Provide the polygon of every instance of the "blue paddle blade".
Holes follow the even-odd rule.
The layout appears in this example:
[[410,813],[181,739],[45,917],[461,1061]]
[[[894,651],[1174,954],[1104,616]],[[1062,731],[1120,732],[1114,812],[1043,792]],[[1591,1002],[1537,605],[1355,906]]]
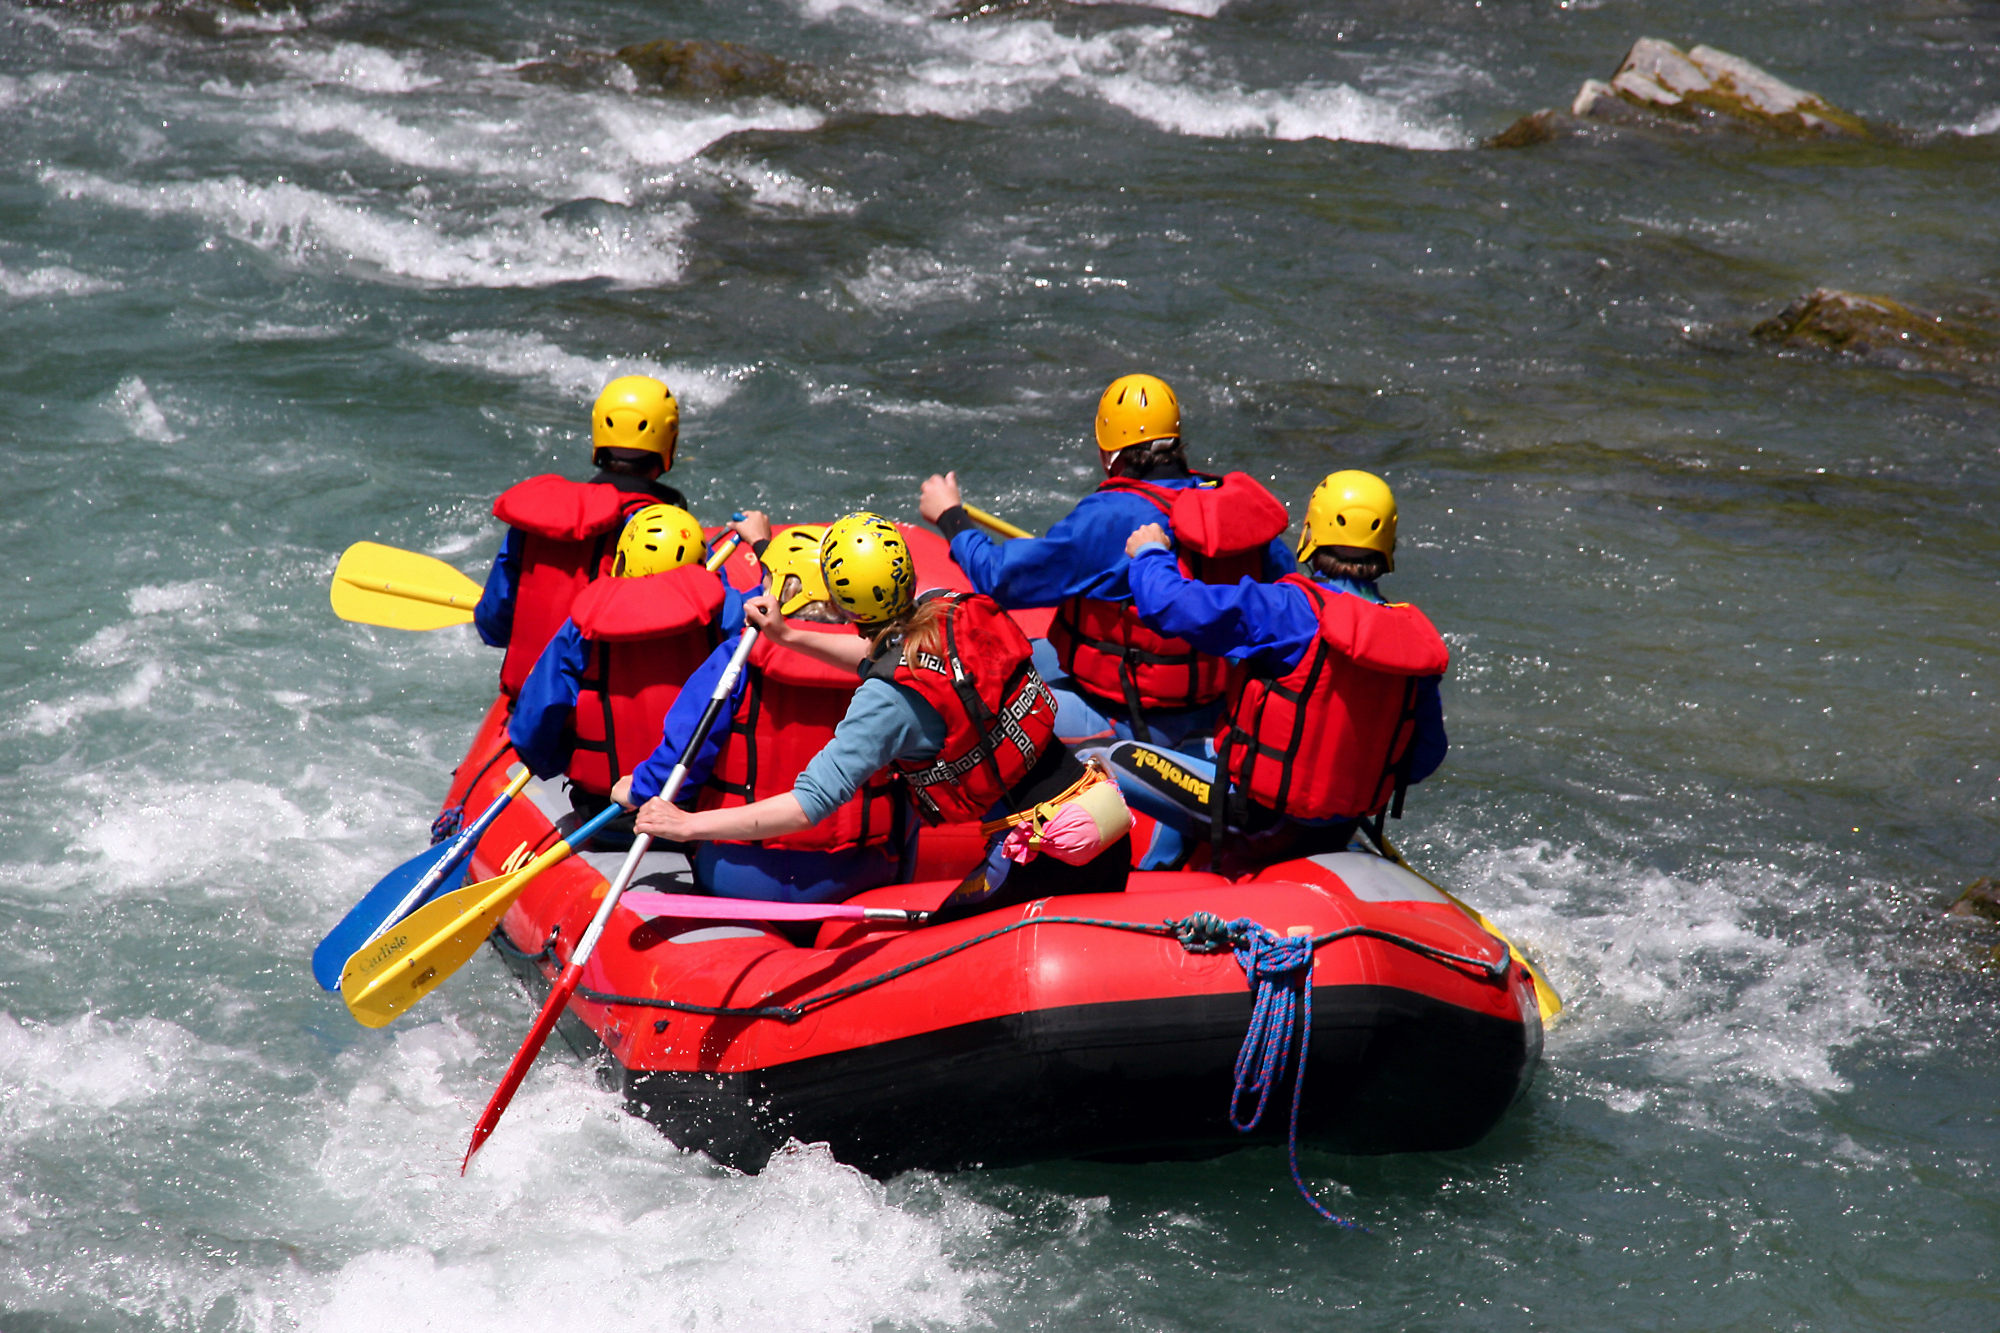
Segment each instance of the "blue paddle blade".
[[[342,973],[348,959],[387,922],[389,916],[414,886],[453,851],[455,838],[427,849],[389,872],[317,946],[311,959],[314,978],[326,991],[338,991]],[[425,902],[463,886],[470,861],[468,856],[455,871],[447,875],[425,896]]]

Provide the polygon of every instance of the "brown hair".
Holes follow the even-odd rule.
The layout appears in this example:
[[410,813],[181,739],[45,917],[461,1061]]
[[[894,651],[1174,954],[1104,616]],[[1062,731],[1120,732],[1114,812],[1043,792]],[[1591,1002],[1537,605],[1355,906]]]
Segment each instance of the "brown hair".
[[1181,438],[1167,437],[1127,447],[1111,456],[1110,475],[1143,480],[1158,476],[1179,477],[1190,475]]
[[1319,546],[1308,555],[1308,563],[1313,572],[1327,578],[1342,578],[1361,581],[1374,581],[1388,571],[1388,559],[1383,553],[1357,548],[1337,548],[1329,546]]
[[[822,599],[807,602],[785,618],[815,623],[834,624],[846,623],[843,617],[830,601]],[[803,592],[802,581],[797,574],[787,574],[776,598],[781,607]]]

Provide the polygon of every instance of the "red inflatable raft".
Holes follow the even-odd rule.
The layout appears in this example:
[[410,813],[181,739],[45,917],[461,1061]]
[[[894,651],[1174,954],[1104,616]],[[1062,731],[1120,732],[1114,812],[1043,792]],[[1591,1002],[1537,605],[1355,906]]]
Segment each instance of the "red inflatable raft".
[[[1246,1141],[1227,1119],[1237,1056],[1252,1015],[1252,994],[1231,952],[1193,953],[1161,926],[1205,914],[1256,921],[1278,936],[1346,934],[1319,947],[1312,976],[1310,1054],[1298,1125],[1303,1140],[1357,1153],[1449,1149],[1479,1140],[1528,1084],[1543,1038],[1532,981],[1500,941],[1420,877],[1367,852],[1347,852],[1273,866],[1246,883],[1200,873],[1134,873],[1125,893],[1064,896],[932,927],[826,923],[803,945],[772,928],[645,917],[620,904],[559,1029],[581,1057],[598,1057],[630,1105],[679,1144],[751,1171],[788,1139],[827,1142],[841,1159],[878,1175],[1083,1155],[1183,1158],[1226,1150]],[[569,955],[624,854],[586,851],[538,877],[505,916],[492,946],[539,1000]],[[495,875],[518,849],[545,847],[578,822],[556,784],[534,783],[498,817],[473,858],[472,879]],[[449,800],[476,815],[508,780],[511,762],[474,774],[504,744],[503,713],[496,703]],[[955,886],[956,876],[860,894],[861,905],[931,909]],[[694,893],[685,856],[650,851],[634,887]],[[962,839],[923,847],[919,874],[968,857]],[[1288,1116],[1274,1108],[1250,1140],[1283,1140]]]
[[[1223,939],[1225,921],[1252,921],[1279,938],[1314,937],[1308,1063],[1297,1121],[1302,1139],[1349,1152],[1454,1149],[1482,1138],[1527,1085],[1541,1051],[1542,1027],[1531,976],[1468,911],[1409,870],[1363,851],[1274,865],[1244,883],[1205,873],[1133,873],[1125,892],[1051,898],[941,925],[745,925],[645,916],[620,902],[558,1029],[580,1057],[596,1058],[632,1108],[680,1144],[753,1172],[786,1140],[825,1141],[841,1159],[877,1175],[1086,1155],[1132,1159],[1199,1156],[1287,1136],[1289,1087],[1248,1136],[1230,1125],[1238,1055],[1253,1018],[1253,989]],[[537,877],[507,913],[491,944],[539,1002],[562,967],[625,856],[621,850],[586,850]],[[580,824],[560,783],[533,783],[497,817],[472,857],[471,880],[492,877]],[[859,905],[927,910],[939,905],[980,853],[975,826],[924,830],[912,883],[857,895]],[[444,803],[473,819],[519,769],[505,743],[505,700],[490,710]],[[924,586],[967,586],[936,534],[906,527]],[[697,892],[683,854],[649,851],[632,887],[674,893]],[[753,587],[760,570],[745,550],[725,566],[738,587]],[[1031,635],[1045,631],[1045,612],[1020,616]]]

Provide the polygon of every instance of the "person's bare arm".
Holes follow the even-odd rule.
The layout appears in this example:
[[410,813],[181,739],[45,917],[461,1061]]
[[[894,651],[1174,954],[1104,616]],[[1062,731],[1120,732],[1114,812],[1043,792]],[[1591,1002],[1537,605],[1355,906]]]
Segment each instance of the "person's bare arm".
[[756,841],[804,830],[812,826],[797,798],[789,792],[744,806],[690,813],[656,796],[640,808],[634,827],[640,833],[677,842],[710,841]]
[[852,670],[857,669],[867,654],[869,643],[861,637],[800,631],[790,626],[778,612],[776,600],[767,594],[746,600],[744,604],[746,623],[774,643],[831,665]]

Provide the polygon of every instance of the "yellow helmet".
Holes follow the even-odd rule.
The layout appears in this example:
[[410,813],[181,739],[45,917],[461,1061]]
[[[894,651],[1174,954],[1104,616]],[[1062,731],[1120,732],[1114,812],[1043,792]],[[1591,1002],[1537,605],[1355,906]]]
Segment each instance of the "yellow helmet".
[[1388,569],[1393,571],[1398,511],[1393,493],[1383,479],[1364,471],[1346,470],[1328,475],[1311,495],[1297,554],[1302,561],[1313,549],[1327,545],[1378,551],[1388,558]]
[[689,513],[673,505],[657,504],[640,510],[629,519],[619,538],[613,572],[619,577],[640,577],[679,568],[700,561],[707,551],[701,525]]
[[1179,437],[1181,429],[1178,402],[1172,390],[1164,381],[1148,374],[1131,374],[1113,381],[1100,397],[1095,424],[1096,444],[1101,451],[1110,453],[1158,439]]
[[868,628],[891,621],[908,612],[915,602],[915,574],[913,560],[902,535],[890,521],[874,513],[860,512],[843,517],[827,529],[820,544],[820,564],[829,598],[856,623]]
[[791,615],[812,602],[830,600],[820,562],[821,541],[827,530],[826,525],[798,525],[774,535],[761,559],[770,576],[770,587],[781,595],[788,577],[797,577],[802,591],[780,605],[780,615]]
[[661,455],[664,468],[671,470],[677,445],[679,407],[670,390],[663,382],[648,376],[624,376],[609,382],[598,396],[592,411],[592,446],[594,450],[609,448],[641,450]]

